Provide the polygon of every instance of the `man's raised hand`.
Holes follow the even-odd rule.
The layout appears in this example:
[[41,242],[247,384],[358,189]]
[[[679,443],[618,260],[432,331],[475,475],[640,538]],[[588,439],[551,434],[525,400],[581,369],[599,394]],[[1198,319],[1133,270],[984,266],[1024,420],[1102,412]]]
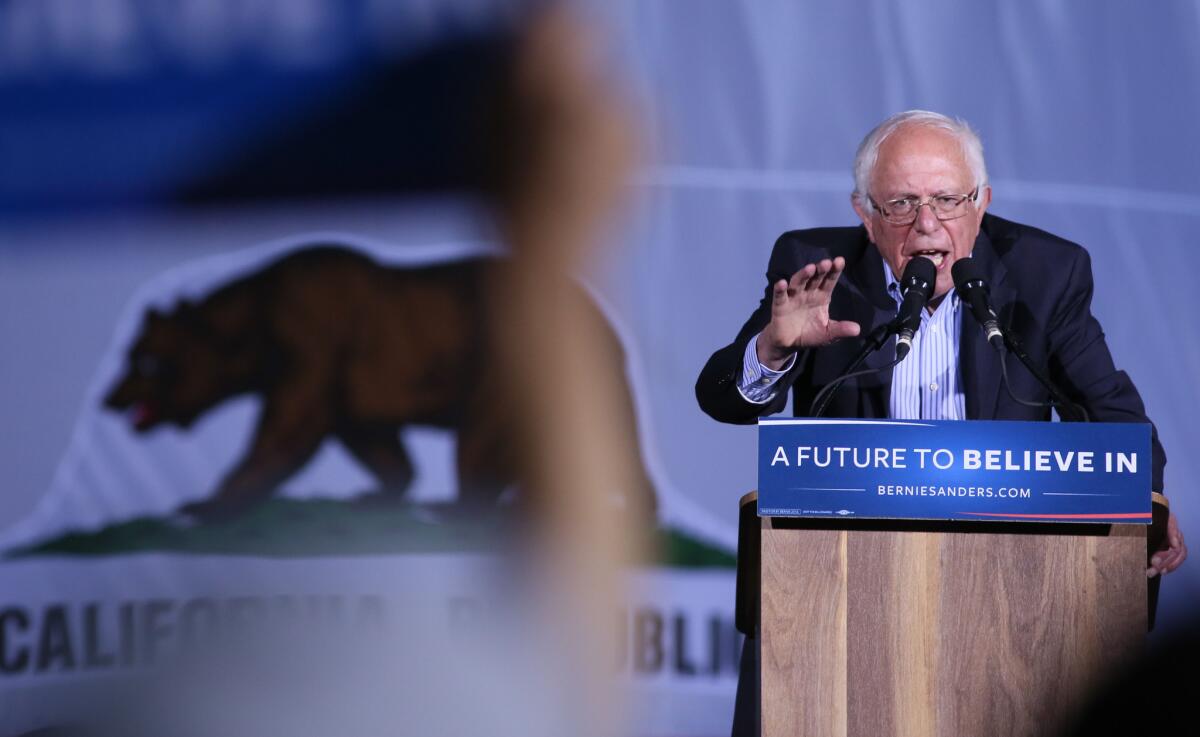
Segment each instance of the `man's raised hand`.
[[857,336],[861,328],[856,322],[831,320],[829,316],[829,306],[833,290],[845,267],[844,258],[826,259],[814,264],[809,264],[795,273],[790,280],[780,280],[773,285],[770,322],[760,335],[757,347],[759,362],[775,371],[783,366],[791,355],[802,348],[819,347],[842,338]]

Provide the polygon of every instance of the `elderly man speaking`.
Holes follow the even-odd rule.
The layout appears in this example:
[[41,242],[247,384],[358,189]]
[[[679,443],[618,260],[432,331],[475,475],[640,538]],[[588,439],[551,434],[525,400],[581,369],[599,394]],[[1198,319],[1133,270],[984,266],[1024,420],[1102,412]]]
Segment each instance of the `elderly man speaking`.
[[[1089,256],[1082,247],[1040,230],[987,214],[991,194],[980,140],[966,123],[930,111],[907,111],[886,119],[865,137],[855,157],[852,203],[863,225],[786,232],[777,240],[768,266],[765,296],[732,343],[713,354],[702,371],[695,388],[701,409],[719,421],[746,424],[784,409],[791,388],[795,415],[806,415],[821,388],[839,376],[862,348],[868,334],[894,318],[901,299],[899,280],[912,259],[928,258],[937,277],[907,358],[890,371],[891,351],[879,350],[864,366],[878,370],[847,383],[829,399],[828,416],[907,419],[1050,420],[1049,391],[1010,354],[1007,370],[1011,393],[1002,391],[999,360],[955,293],[952,266],[970,256],[990,286],[992,303],[1002,325],[1019,337],[1029,357],[1067,397],[1097,422],[1149,422],[1141,399],[1129,376],[1115,367],[1101,328],[1090,309],[1093,287]],[[1147,576],[1174,571],[1186,558],[1186,547],[1172,514],[1162,548],[1151,556]],[[1153,432],[1153,490],[1161,491],[1165,453]]]

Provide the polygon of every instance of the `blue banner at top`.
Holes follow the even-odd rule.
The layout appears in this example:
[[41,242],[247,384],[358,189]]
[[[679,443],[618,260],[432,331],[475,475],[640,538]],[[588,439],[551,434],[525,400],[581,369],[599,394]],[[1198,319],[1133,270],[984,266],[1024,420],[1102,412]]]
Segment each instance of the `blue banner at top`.
[[899,421],[835,419],[772,419],[759,422],[759,512],[761,516],[889,518],[1150,524],[1151,520],[1151,433],[1147,424],[972,421]]

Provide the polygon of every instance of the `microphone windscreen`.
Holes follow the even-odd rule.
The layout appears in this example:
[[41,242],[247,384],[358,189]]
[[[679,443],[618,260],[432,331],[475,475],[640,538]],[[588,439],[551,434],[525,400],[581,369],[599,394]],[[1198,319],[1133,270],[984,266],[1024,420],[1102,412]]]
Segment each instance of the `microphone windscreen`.
[[919,256],[911,259],[905,268],[901,281],[902,292],[907,292],[915,288],[923,293],[926,299],[931,297],[936,279],[936,268],[931,260]]
[[983,281],[984,277],[981,266],[971,258],[967,257],[956,260],[952,267],[952,273],[953,279],[956,289],[961,291],[967,282],[978,281]]

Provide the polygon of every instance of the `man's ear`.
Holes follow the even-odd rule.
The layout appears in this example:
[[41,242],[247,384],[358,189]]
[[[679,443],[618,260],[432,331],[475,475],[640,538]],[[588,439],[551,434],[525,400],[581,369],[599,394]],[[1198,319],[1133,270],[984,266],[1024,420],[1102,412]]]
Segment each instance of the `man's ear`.
[[866,202],[865,196],[861,196],[857,193],[851,193],[851,203],[855,211],[862,221],[868,233],[869,240],[873,243],[876,242],[873,231],[874,223],[872,215],[873,213],[868,202]]
[[992,193],[990,185],[984,185],[980,193],[976,204],[980,220],[981,219],[991,201]]

